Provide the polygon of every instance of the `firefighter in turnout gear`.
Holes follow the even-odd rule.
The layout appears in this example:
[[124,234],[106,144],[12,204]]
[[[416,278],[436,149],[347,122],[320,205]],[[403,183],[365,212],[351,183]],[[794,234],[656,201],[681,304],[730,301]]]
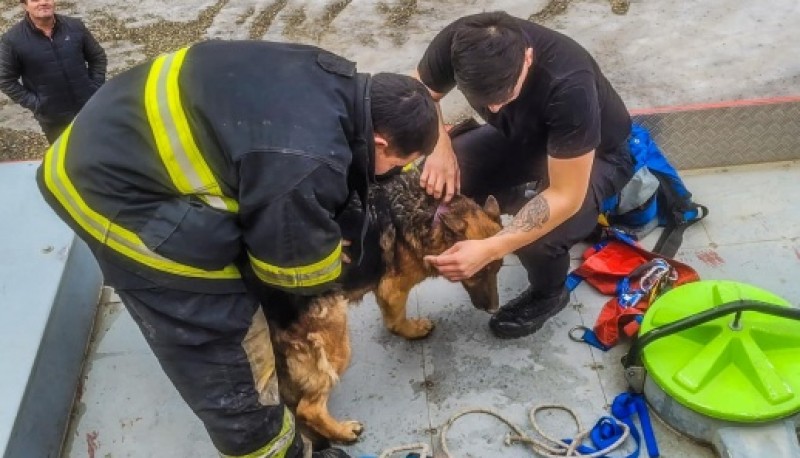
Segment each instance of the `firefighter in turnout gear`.
[[376,176],[398,169],[432,150],[438,138],[436,106],[422,83],[400,74],[358,74],[354,63],[319,48],[289,43],[208,41],[170,53],[118,75],[100,89],[46,154],[36,179],[46,200],[91,248],[104,273],[106,283],[114,287],[181,396],[203,422],[215,446],[223,456],[270,457],[308,456],[290,411],[279,400],[266,317],[291,315],[297,300],[275,301],[277,297],[310,298],[335,288],[342,269],[343,241],[336,218],[355,195],[367,206],[367,186]]

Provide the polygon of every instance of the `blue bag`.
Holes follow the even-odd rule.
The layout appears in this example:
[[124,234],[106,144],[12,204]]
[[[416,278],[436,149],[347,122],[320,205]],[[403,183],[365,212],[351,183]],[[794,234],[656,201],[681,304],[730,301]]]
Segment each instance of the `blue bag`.
[[668,160],[643,126],[634,123],[629,141],[629,147],[635,162],[633,177],[620,193],[606,200],[601,211],[609,225],[616,227],[640,239],[659,226],[665,227],[652,252],[669,257],[673,257],[681,244],[684,230],[689,226],[704,218],[708,213],[707,207],[693,202],[692,197],[676,170]]

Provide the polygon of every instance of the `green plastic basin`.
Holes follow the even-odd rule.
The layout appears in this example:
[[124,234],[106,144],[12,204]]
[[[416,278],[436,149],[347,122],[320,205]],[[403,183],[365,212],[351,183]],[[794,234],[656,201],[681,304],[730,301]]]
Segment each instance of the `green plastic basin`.
[[[800,321],[745,310],[742,314],[737,330],[733,328],[734,314],[728,315],[653,341],[642,350],[642,359],[649,376],[669,395],[686,407],[713,418],[742,422],[762,422],[782,418],[800,412]],[[701,281],[684,285],[668,292],[653,303],[643,319],[640,334],[723,304],[743,299],[760,301],[781,306],[792,307],[787,301],[769,292],[746,284],[727,281]]]

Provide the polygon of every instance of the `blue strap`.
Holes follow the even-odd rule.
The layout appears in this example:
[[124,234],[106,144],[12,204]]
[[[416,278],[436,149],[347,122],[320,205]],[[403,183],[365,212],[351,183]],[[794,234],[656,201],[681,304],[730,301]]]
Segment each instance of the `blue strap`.
[[582,341],[602,351],[608,351],[611,347],[607,346],[600,342],[596,335],[594,331],[590,329],[586,329],[582,337]]
[[[580,453],[586,455],[593,454],[610,446],[617,442],[622,435],[624,431],[619,421],[611,417],[605,416],[600,418],[590,432],[589,437],[593,445],[580,445],[575,449]],[[638,448],[635,453],[627,456],[626,458],[635,458],[638,453]],[[571,445],[572,439],[564,439],[563,442]],[[606,454],[597,458],[608,458]]]
[[574,291],[577,286],[585,279],[574,272],[570,272],[567,276],[565,283],[565,286],[569,292]]
[[[620,228],[610,227],[607,233],[609,237],[613,238],[634,247],[638,247],[638,242],[630,235],[619,229]],[[606,244],[608,243],[606,240]]]
[[[578,275],[573,271],[568,274],[565,283],[565,287],[571,292],[585,279]],[[594,245],[593,248],[595,251],[599,251],[603,248],[608,244],[608,240],[602,240]]]
[[623,308],[629,308],[637,305],[645,295],[646,292],[639,289],[631,289],[631,278],[627,276],[619,280],[616,286],[616,293],[619,305]]
[[622,435],[624,431],[619,422],[612,418],[607,416],[605,416],[600,418],[590,432],[590,437],[594,445],[600,450],[613,445]]
[[[575,450],[579,453],[583,455],[589,455],[597,452],[603,448],[594,449],[596,448],[590,446],[584,445],[579,445]],[[572,443],[572,439],[563,439],[562,441],[568,445]],[[596,458],[610,458],[606,455],[601,455]]]
[[611,409],[613,416],[628,425],[631,431],[631,435],[636,443],[636,449],[635,454],[631,455],[631,458],[638,457],[640,445],[640,436],[633,419],[634,414],[638,416],[648,453],[651,458],[655,458],[660,455],[655,436],[653,431],[644,397],[640,394],[624,392],[614,398]]

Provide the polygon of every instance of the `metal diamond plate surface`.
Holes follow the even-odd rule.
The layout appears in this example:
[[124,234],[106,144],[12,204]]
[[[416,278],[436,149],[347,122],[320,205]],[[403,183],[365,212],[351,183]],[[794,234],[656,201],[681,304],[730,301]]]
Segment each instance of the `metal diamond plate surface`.
[[658,144],[679,170],[792,160],[800,160],[800,101],[723,106],[663,112],[634,114],[633,119],[649,129]]

